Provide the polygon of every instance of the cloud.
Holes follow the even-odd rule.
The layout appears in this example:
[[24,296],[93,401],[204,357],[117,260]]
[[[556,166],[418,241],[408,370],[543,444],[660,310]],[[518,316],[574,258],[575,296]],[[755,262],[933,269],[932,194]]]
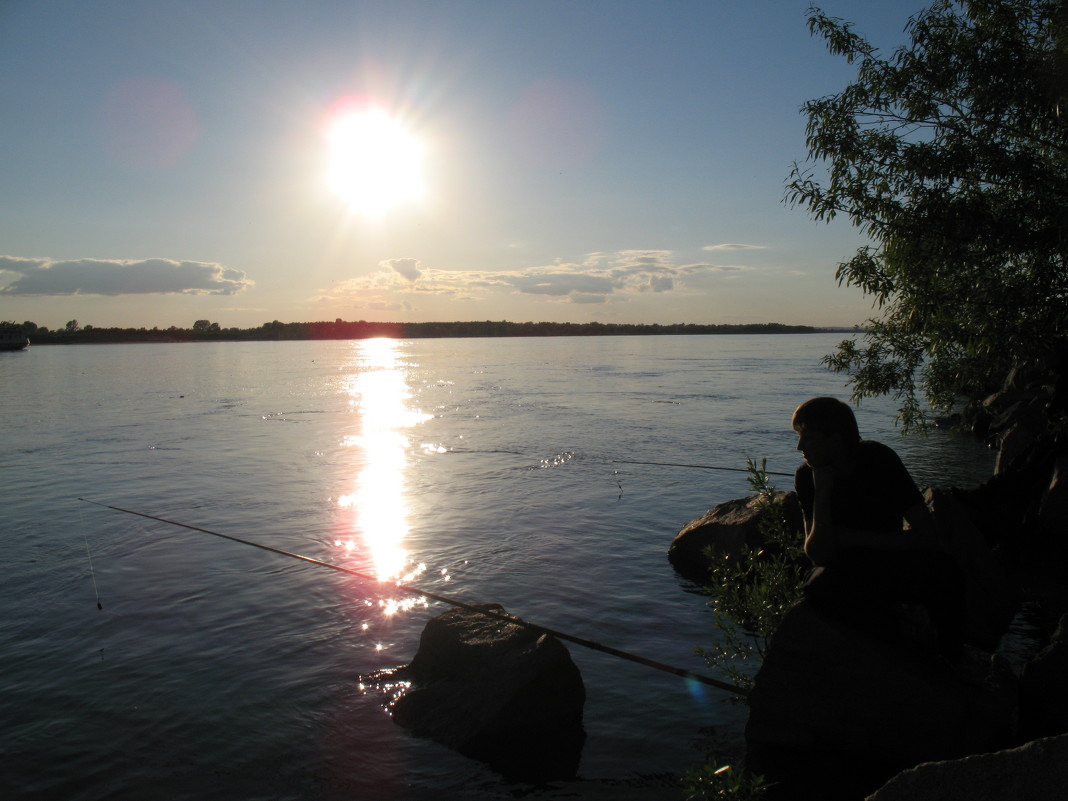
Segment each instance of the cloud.
[[679,270],[684,274],[695,274],[702,273],[706,274],[717,273],[734,273],[752,270],[752,267],[740,265],[703,263],[698,263],[684,266]]
[[761,250],[766,249],[766,246],[744,244],[732,243],[724,243],[720,244],[704,246],[702,250],[709,251],[719,251],[726,250],[730,251],[739,250]]
[[663,292],[672,290],[674,287],[674,278],[671,276],[652,276],[649,281],[648,290],[655,292]]
[[411,282],[414,282],[422,276],[420,260],[412,258],[399,258],[379,262],[380,266],[386,268],[390,268]]
[[406,312],[412,310],[412,305],[406,302],[394,303],[381,300],[373,300],[366,303],[366,308],[372,311],[383,312],[397,312],[395,311]]
[[506,275],[498,276],[498,280],[516,287],[521,293],[528,294],[559,296],[569,295],[573,293],[594,294],[609,294],[615,289],[611,278],[595,275],[569,272],[543,273],[535,273],[530,274]]
[[162,259],[123,260],[87,259],[59,261],[49,259],[0,256],[0,273],[14,273],[16,278],[0,289],[0,295],[104,295],[109,296],[151,294],[230,295],[240,292],[253,284],[242,271],[216,263]]
[[699,285],[703,287],[717,275],[725,278],[749,267],[703,263],[677,264],[673,252],[660,250],[627,250],[613,253],[601,252],[587,254],[580,263],[560,262],[510,271],[474,270],[440,270],[425,266],[415,258],[391,259],[379,262],[379,272],[341,282],[322,292],[321,301],[356,302],[364,306],[374,301],[389,302],[403,296],[437,296],[457,300],[485,300],[504,295],[541,296],[545,301],[585,304],[621,301],[647,293],[694,291]]

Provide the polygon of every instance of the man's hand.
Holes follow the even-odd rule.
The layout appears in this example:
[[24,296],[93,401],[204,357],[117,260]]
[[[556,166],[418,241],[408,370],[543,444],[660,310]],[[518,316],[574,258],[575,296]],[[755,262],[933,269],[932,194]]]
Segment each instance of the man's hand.
[[812,474],[814,489],[816,497],[825,499],[829,497],[833,489],[836,477],[834,467],[827,465],[812,468]]
[[831,498],[836,476],[834,468],[828,465],[818,467],[812,466],[812,477],[814,489],[814,497],[812,519],[805,522],[807,528],[804,550],[816,565],[826,565],[838,550],[838,545],[831,507]]

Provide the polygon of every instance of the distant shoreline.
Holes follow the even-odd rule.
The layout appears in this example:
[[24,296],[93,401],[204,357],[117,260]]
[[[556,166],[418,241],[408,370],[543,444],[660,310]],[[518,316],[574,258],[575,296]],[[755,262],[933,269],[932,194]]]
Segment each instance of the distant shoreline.
[[770,334],[862,333],[860,328],[819,327],[773,323],[753,324],[689,324],[539,323],[515,323],[504,321],[405,323],[391,323],[337,320],[332,322],[292,323],[270,322],[253,329],[223,328],[204,319],[188,329],[105,328],[88,325],[51,330],[28,323],[21,327],[32,344],[99,344],[246,341],[354,340],[384,337],[402,339],[449,338],[493,338],[591,336]]

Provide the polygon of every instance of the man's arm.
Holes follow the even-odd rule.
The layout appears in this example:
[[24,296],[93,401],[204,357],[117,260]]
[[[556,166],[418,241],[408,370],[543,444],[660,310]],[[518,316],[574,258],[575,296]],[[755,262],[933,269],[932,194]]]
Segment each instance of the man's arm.
[[[853,547],[860,547],[878,550],[916,550],[936,547],[938,543],[937,539],[927,532],[919,531],[913,528],[905,528],[901,531],[895,532],[855,529],[839,527],[837,531],[839,543],[844,546]],[[918,514],[911,509],[906,511],[905,515]],[[926,507],[921,506],[926,512]]]
[[834,521],[830,501],[835,478],[833,468],[825,467],[813,470],[814,497],[811,518],[805,519],[806,527],[805,552],[815,565],[823,565],[832,559],[840,547],[854,547],[878,550],[915,550],[934,547],[937,543],[935,520],[922,500],[905,510],[902,521],[908,524],[897,531],[883,531],[854,528],[838,525]]
[[814,564],[818,566],[827,564],[838,550],[838,530],[834,524],[831,503],[831,497],[834,484],[834,472],[832,468],[813,468],[812,477],[814,493],[811,516],[805,518],[806,532],[804,551]]

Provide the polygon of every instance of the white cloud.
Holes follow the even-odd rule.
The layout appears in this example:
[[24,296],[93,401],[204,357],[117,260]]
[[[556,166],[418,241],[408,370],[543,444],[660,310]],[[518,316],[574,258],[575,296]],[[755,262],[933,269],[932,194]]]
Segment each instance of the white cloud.
[[708,245],[702,248],[706,251],[717,251],[754,250],[761,250],[766,249],[766,246],[732,243],[722,243],[724,244]]
[[527,294],[559,296],[569,295],[573,293],[598,294],[611,294],[615,288],[612,280],[607,277],[578,272],[565,272],[545,273],[531,272],[533,273],[511,275],[503,274],[498,276],[497,280],[513,286],[522,293]]
[[406,295],[435,295],[458,300],[484,300],[503,295],[542,296],[546,301],[585,304],[624,300],[645,293],[666,293],[686,290],[688,283],[705,283],[716,275],[726,276],[749,268],[707,263],[676,264],[671,251],[655,250],[628,250],[614,253],[590,253],[579,263],[561,262],[512,271],[462,270],[439,270],[427,267],[414,258],[392,259],[379,262],[379,272],[342,282],[323,292],[322,300],[350,301],[358,298],[363,303]]
[[102,295],[108,296],[154,294],[231,295],[246,289],[253,284],[242,271],[216,263],[162,259],[126,260],[87,259],[57,261],[52,259],[0,256],[0,273],[14,274],[16,278],[0,289],[0,294],[27,296]]

